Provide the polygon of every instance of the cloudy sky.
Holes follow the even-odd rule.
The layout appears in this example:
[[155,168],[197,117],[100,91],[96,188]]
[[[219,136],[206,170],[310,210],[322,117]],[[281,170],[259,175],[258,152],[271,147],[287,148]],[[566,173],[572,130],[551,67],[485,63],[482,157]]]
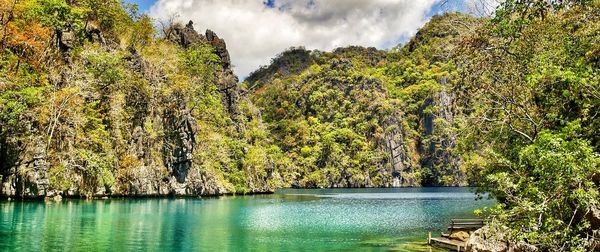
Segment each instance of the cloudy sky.
[[192,19],[196,30],[203,33],[205,29],[211,29],[226,41],[236,73],[242,79],[260,66],[268,64],[271,58],[280,52],[292,46],[304,46],[308,49],[331,50],[337,47],[351,45],[372,46],[382,49],[388,49],[407,40],[434,14],[444,11],[464,8],[462,4],[452,3],[466,0],[456,0],[442,6],[441,0],[131,0],[140,4],[140,9],[157,19],[164,19],[176,13],[180,21],[185,22]]

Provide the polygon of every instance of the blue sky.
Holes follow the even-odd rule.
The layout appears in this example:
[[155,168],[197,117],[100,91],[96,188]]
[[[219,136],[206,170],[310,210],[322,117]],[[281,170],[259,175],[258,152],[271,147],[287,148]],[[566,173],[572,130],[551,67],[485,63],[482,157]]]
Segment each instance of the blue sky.
[[150,7],[157,1],[153,0],[128,0],[128,2],[134,3],[138,5],[140,10],[140,11],[145,12],[150,9]]
[[450,0],[446,6],[440,6],[441,0],[126,0],[139,5],[140,11],[145,12],[155,19],[165,19],[177,13],[180,22],[193,21],[196,30],[202,33],[206,29],[211,29],[226,41],[236,74],[243,79],[252,71],[263,65],[269,64],[270,59],[291,46],[304,46],[308,49],[315,49],[329,51],[339,47],[352,45],[371,46],[382,49],[388,49],[409,40],[434,14],[446,11],[465,10],[465,2],[482,0]]

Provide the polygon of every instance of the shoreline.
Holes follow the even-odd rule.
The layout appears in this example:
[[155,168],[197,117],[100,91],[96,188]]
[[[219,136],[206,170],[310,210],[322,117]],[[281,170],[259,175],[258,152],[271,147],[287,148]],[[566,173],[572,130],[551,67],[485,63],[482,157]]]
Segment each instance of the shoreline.
[[[122,194],[104,195],[96,195],[89,197],[78,195],[73,195],[65,196],[61,195],[47,196],[24,196],[26,197],[0,195],[0,202],[14,201],[31,202],[39,201],[52,202],[58,202],[64,199],[97,200],[122,199],[124,200],[129,199],[193,199],[226,197],[237,196],[269,195],[275,194],[280,190],[334,190],[338,189],[342,190],[363,189],[397,189],[420,188],[471,188],[475,189],[477,187],[469,186],[407,186],[403,187],[345,187],[323,188],[301,188],[295,187],[279,188],[272,191],[260,192],[252,192],[243,194],[231,193],[218,194],[200,195],[185,195],[163,194],[139,195],[126,195]],[[61,197],[57,200],[53,198],[57,196]]]

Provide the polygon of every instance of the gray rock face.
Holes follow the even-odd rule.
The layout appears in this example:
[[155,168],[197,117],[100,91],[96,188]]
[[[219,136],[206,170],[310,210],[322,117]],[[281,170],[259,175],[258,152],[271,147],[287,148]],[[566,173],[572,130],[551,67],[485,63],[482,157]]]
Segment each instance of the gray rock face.
[[181,183],[185,182],[188,175],[188,171],[192,165],[192,158],[195,145],[195,134],[197,130],[194,126],[196,124],[194,118],[186,112],[186,110],[183,106],[178,112],[179,116],[169,113],[165,118],[166,132],[169,132],[164,147],[165,162],[167,168],[176,179],[177,182]]
[[238,83],[238,79],[229,68],[221,73],[218,79],[217,86],[221,94],[222,102],[232,117],[235,122],[236,118],[239,113],[239,102],[242,97],[242,92],[240,87]]
[[537,247],[529,244],[523,243],[510,243],[506,241],[504,233],[506,232],[506,228],[492,228],[489,226],[485,226],[477,230],[472,234],[467,242],[466,249],[467,252],[536,252],[538,251]]
[[97,27],[93,25],[88,25],[86,28],[85,34],[88,41],[95,43],[98,43],[104,46],[107,44],[105,39],[103,35],[101,30]]
[[384,145],[389,155],[389,160],[392,169],[390,172],[392,176],[392,187],[413,186],[418,182],[413,180],[410,176],[407,176],[412,170],[411,164],[404,139],[404,135],[401,118],[399,112],[396,112],[388,117],[385,122],[386,128],[384,139]]
[[75,34],[73,31],[69,30],[63,30],[65,31],[61,31],[57,32],[57,37],[58,47],[63,51],[67,51],[73,48],[76,44],[77,43]]
[[586,214],[585,218],[590,222],[591,228],[595,230],[599,230],[600,228],[600,208],[597,206],[593,206],[595,207],[591,207],[590,211]]
[[[128,172],[121,182],[126,186],[117,189],[117,194],[126,195],[174,195],[179,196],[202,195],[218,195],[230,192],[217,181],[217,175],[208,170],[199,167],[200,160],[194,160],[194,151],[196,147],[197,121],[191,114],[183,97],[174,96],[167,101],[157,101],[150,97],[142,97],[137,99],[146,99],[140,103],[149,104],[159,102],[167,102],[178,101],[175,108],[163,111],[156,115],[147,115],[144,111],[137,113],[143,117],[134,120],[137,125],[131,134],[131,138],[128,149],[129,155],[141,161],[133,167],[127,167]],[[237,78],[230,69],[229,55],[225,48],[225,43],[212,32],[207,32],[210,36],[210,43],[204,36],[200,35],[194,30],[191,20],[185,27],[175,26],[170,39],[185,48],[201,43],[205,43],[214,46],[217,53],[222,59],[224,69],[218,73],[216,85],[220,92],[223,103],[233,118],[238,114],[238,101],[241,96]],[[131,55],[126,57],[129,67],[149,80],[160,81],[160,76],[156,76],[155,71],[148,70],[149,65],[139,54],[135,48],[129,48]],[[144,131],[143,122],[152,121],[156,130],[164,133],[157,139],[149,139],[149,133]],[[155,161],[151,153],[154,149],[160,149],[162,158],[160,164]]]
[[[438,93],[437,97],[434,101],[436,107],[439,107],[434,117],[442,119],[444,124],[440,128],[447,129],[440,137],[438,142],[441,147],[440,149],[436,149],[434,157],[437,159],[437,162],[443,164],[447,170],[451,172],[452,177],[457,178],[465,178],[460,180],[466,180],[465,175],[461,173],[459,168],[461,160],[459,156],[455,154],[452,154],[452,149],[456,147],[457,138],[456,133],[447,130],[451,129],[454,123],[454,118],[453,105],[454,95],[446,90],[447,82],[447,77],[443,77],[440,82],[443,87],[441,91]],[[460,186],[460,184],[454,184],[451,186]]]
[[225,41],[217,36],[216,33],[207,29],[204,36],[195,31],[192,20],[187,24],[184,28],[180,25],[174,25],[173,32],[168,39],[177,43],[181,46],[185,48],[189,47],[195,44],[205,43],[210,45],[214,48],[217,55],[221,60],[222,71],[219,73],[218,80],[218,86],[219,90],[222,95],[222,101],[234,120],[235,121],[238,114],[238,103],[241,98],[241,90],[239,86],[239,80],[232,71],[230,58]]
[[215,48],[217,55],[221,58],[223,69],[230,69],[231,64],[230,63],[230,58],[227,48],[226,50],[226,45],[223,39],[219,38],[212,30],[206,30],[205,35],[208,42],[210,44]]
[[472,252],[508,252],[508,247],[503,235],[502,232],[498,232],[497,230],[491,230],[489,226],[486,226],[477,230],[472,234],[467,242],[467,251]]
[[182,47],[186,48],[194,44],[202,43],[207,40],[204,37],[196,32],[193,27],[193,22],[189,20],[188,24],[183,27],[180,25],[175,25],[173,28],[173,32],[169,39],[177,43]]
[[[431,97],[425,100],[425,105],[421,108],[423,111],[427,108],[434,108],[434,113],[424,113],[422,120],[423,131],[422,135],[423,139],[427,139],[427,142],[423,141],[420,144],[419,153],[421,157],[421,166],[431,168],[431,170],[439,174],[433,174],[433,178],[440,178],[445,175],[449,175],[455,179],[452,184],[444,184],[448,186],[461,186],[466,180],[466,176],[459,168],[461,160],[459,156],[453,153],[452,150],[456,145],[456,133],[452,132],[452,128],[454,123],[453,100],[454,95],[446,90],[447,80],[444,76],[440,81],[442,89]],[[435,181],[435,179],[426,179],[423,185],[438,185],[439,181]],[[442,167],[440,169],[434,167]]]
[[[48,166],[45,159],[46,154],[43,141],[39,136],[31,145],[25,146],[19,151],[20,155],[18,155],[19,159],[9,168],[4,170],[5,172],[2,177],[2,184],[0,188],[0,195],[16,197],[17,196],[26,198],[29,197],[38,197],[46,195],[48,191],[49,182],[47,174],[47,170]],[[2,160],[3,162],[7,162],[7,160]]]

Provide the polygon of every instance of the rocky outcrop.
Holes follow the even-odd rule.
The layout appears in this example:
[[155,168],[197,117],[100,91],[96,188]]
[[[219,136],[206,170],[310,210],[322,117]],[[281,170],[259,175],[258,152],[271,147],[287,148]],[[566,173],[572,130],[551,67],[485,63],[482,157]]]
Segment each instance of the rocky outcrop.
[[[137,103],[175,102],[175,108],[163,111],[159,116],[145,114],[144,110],[137,113],[146,116],[135,120],[140,125],[134,129],[129,147],[129,155],[140,161],[134,167],[130,168],[122,182],[125,186],[119,190],[118,194],[131,195],[217,195],[231,193],[217,180],[217,175],[208,169],[200,168],[198,163],[202,160],[194,160],[194,152],[196,148],[198,131],[196,118],[191,115],[185,99],[176,94],[167,101],[155,101],[147,100]],[[174,25],[170,39],[185,48],[204,43],[214,47],[216,54],[221,58],[222,68],[216,74],[216,85],[221,95],[222,101],[227,110],[234,121],[239,111],[238,101],[242,98],[238,80],[231,68],[230,59],[224,41],[213,32],[207,29],[206,36],[198,34],[194,29],[192,20],[186,26]],[[150,66],[139,54],[133,46],[129,51],[131,55],[124,58],[129,62],[129,67],[151,81],[159,81],[162,79],[154,72],[149,70]],[[164,132],[164,136],[158,139],[148,139],[149,133],[142,128],[143,121],[151,120],[160,132]],[[149,154],[154,149],[162,149],[161,155],[163,159],[161,163],[156,163]],[[140,99],[149,99],[147,96]]]
[[195,135],[197,131],[196,126],[195,119],[187,112],[185,107],[181,107],[176,114],[169,112],[165,117],[166,132],[170,132],[166,137],[166,141],[164,145],[164,151],[165,163],[169,172],[175,177],[177,182],[184,183],[188,175],[188,171],[192,165],[192,158],[196,140]]
[[86,27],[85,31],[85,35],[87,40],[93,43],[97,43],[103,46],[106,46],[107,42],[101,30],[96,26],[91,24]]
[[389,155],[388,159],[391,167],[390,173],[392,176],[392,187],[413,186],[418,185],[418,181],[412,175],[412,167],[410,158],[405,140],[402,123],[399,112],[398,111],[387,117],[385,121],[386,127],[383,146],[385,147],[386,151]]
[[[20,147],[18,151],[17,160],[10,161],[7,157],[12,154],[4,152],[2,161],[3,165],[2,183],[0,189],[0,194],[8,196],[16,196],[25,198],[32,197],[39,197],[47,194],[49,183],[47,171],[48,166],[45,159],[46,154],[43,141],[39,136],[33,141],[29,142],[30,144]],[[1,151],[10,151],[10,145],[6,141]],[[13,143],[13,147],[17,146],[17,143]]]
[[276,56],[276,57],[272,59],[272,63],[267,66],[261,66],[260,68],[249,74],[249,76],[244,80],[252,84],[249,88],[250,91],[255,90],[272,81],[276,77],[283,77],[301,73],[316,61],[317,57],[313,55],[311,51],[307,50],[303,47],[293,47]]
[[489,226],[485,226],[477,230],[471,235],[467,242],[466,247],[466,252],[536,252],[539,250],[534,246],[529,244],[523,243],[508,243],[505,236],[506,228],[498,228]]
[[238,103],[242,96],[242,90],[240,89],[238,77],[234,74],[231,68],[231,62],[228,50],[227,50],[225,41],[217,36],[216,33],[211,30],[206,30],[204,37],[194,29],[192,20],[187,23],[184,27],[179,24],[175,24],[172,28],[173,32],[169,35],[169,39],[177,43],[181,46],[185,48],[198,44],[203,43],[210,45],[214,48],[215,52],[220,59],[222,70],[218,74],[217,78],[218,82],[218,88],[222,95],[222,101],[235,122],[239,112]]
[[219,38],[212,30],[206,30],[205,34],[207,42],[215,48],[217,54],[221,59],[223,69],[230,69],[231,65],[230,58],[226,45],[223,39]]
[[493,230],[488,226],[486,226],[477,230],[472,234],[467,242],[467,251],[472,252],[504,252],[508,251],[508,247],[503,235],[502,232],[497,232],[497,230]]
[[78,42],[75,35],[75,34],[76,33],[69,29],[64,29],[66,30],[61,30],[56,32],[56,40],[58,48],[62,51],[65,52],[73,48]]
[[206,41],[205,37],[197,33],[194,29],[192,21],[189,21],[184,27],[180,24],[176,24],[171,28],[172,32],[170,35],[169,39],[174,42],[185,48],[187,48],[192,45],[204,42]]
[[[77,37],[78,31],[74,27],[68,24],[64,29],[55,31],[55,42],[57,47],[63,52],[67,52],[72,49],[81,44],[82,42],[78,36]],[[107,46],[107,42],[103,34],[102,30],[95,25],[91,24],[88,24],[83,31],[86,40],[93,43],[97,43],[103,46]]]
[[218,88],[222,95],[222,99],[223,103],[234,120],[235,121],[237,116],[239,113],[238,103],[242,96],[238,77],[232,72],[230,58],[224,39],[219,38],[212,30],[206,30],[205,35],[207,42],[215,48],[216,54],[220,57],[223,71],[218,75]]
[[592,229],[596,230],[600,230],[600,208],[597,206],[593,206],[588,210],[590,210],[585,216],[586,220],[589,221],[590,224]]
[[230,69],[231,63],[229,53],[226,47],[225,41],[217,36],[216,33],[211,30],[206,30],[204,37],[195,30],[193,25],[193,21],[190,20],[184,27],[180,24],[175,24],[169,29],[173,31],[168,35],[170,40],[176,43],[185,48],[198,44],[202,43],[206,43],[210,45],[215,48],[216,54],[220,57],[222,65],[224,70]]

